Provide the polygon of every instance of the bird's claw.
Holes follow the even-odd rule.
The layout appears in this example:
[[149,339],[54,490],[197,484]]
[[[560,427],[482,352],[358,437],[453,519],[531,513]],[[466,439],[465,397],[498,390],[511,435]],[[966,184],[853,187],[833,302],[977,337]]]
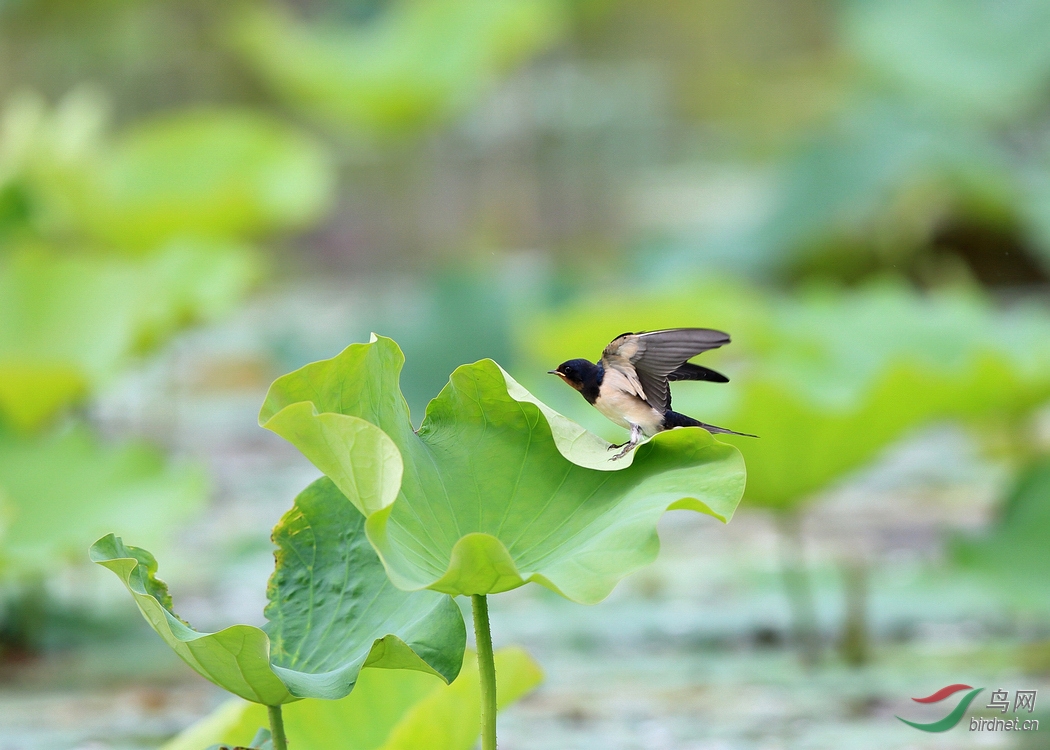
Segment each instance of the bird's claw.
[[606,450],[612,451],[610,450],[625,448],[623,447],[629,445],[630,441],[620,444],[610,444]]
[[[624,444],[623,449],[618,453],[610,458],[610,461],[615,461],[621,459],[633,450],[636,446],[636,444],[628,442],[629,443]],[[613,446],[616,447],[622,447],[620,446]]]

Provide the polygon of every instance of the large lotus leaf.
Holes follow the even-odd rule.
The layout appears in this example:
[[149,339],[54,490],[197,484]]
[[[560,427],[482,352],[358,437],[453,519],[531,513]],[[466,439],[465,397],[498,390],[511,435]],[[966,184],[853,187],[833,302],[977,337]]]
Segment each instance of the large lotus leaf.
[[660,434],[620,462],[610,461],[609,444],[537,401],[490,359],[459,367],[429,406],[419,431],[414,430],[397,380],[405,358],[393,340],[375,336],[370,343],[351,345],[334,359],[313,363],[274,382],[260,413],[260,423],[289,440],[334,481],[368,518],[367,531],[393,581],[405,590],[426,588],[462,595],[498,593],[533,580],[573,600],[594,603],[608,594],[620,578],[655,559],[659,544],[654,524],[667,509],[693,509],[727,522],[738,503],[744,484],[744,467],[738,451],[714,440],[707,432],[694,427]]
[[151,249],[159,243],[177,236],[237,238],[269,230],[301,226],[317,218],[328,207],[333,186],[332,166],[321,147],[302,133],[262,115],[240,110],[200,110],[159,117],[145,122],[120,137],[67,198],[65,208],[77,228],[100,240],[128,247]]
[[483,91],[493,77],[555,40],[564,26],[560,4],[549,0],[429,0],[425,2],[395,4],[381,17],[359,29],[299,22],[271,10],[255,9],[237,25],[233,43],[276,91],[310,115],[335,126],[377,135],[416,130],[460,111]]
[[172,529],[195,513],[204,502],[206,486],[202,473],[195,468],[169,467],[158,450],[137,443],[106,446],[84,427],[49,435],[28,437],[0,433],[0,496],[7,496],[7,534],[0,542],[0,557],[17,570],[45,571],[63,559],[82,560],[84,546],[114,527],[155,544],[164,544]]
[[276,566],[268,587],[267,624],[262,628],[238,624],[213,634],[197,632],[174,614],[166,585],[156,578],[157,563],[147,551],[126,545],[112,534],[99,540],[91,549],[91,559],[116,573],[132,593],[144,617],[178,655],[203,676],[241,698],[275,706],[304,697],[339,699],[350,693],[363,666],[419,670],[451,681],[460,670],[466,632],[459,609],[449,597],[432,592],[407,593],[392,586],[364,534],[364,520],[329,479],[319,479],[302,492],[274,530]]
[[37,428],[68,404],[82,398],[121,368],[132,354],[158,342],[178,328],[197,321],[213,319],[242,298],[257,274],[253,255],[244,247],[185,240],[173,242],[148,258],[133,259],[87,255],[62,255],[38,249],[20,250],[0,259],[0,420],[25,431]]
[[[522,336],[540,371],[573,356],[597,356],[597,348],[619,332],[688,324],[721,327],[733,334],[734,344],[699,360],[725,368],[733,381],[726,386],[682,383],[673,385],[674,408],[703,420],[760,436],[759,440],[725,437],[742,448],[748,462],[747,500],[779,509],[804,501],[850,471],[857,470],[909,430],[936,418],[974,418],[996,413],[1018,414],[1050,397],[1050,315],[1040,306],[997,310],[980,297],[944,294],[920,296],[896,287],[876,287],[853,293],[827,292],[791,299],[714,286],[696,286],[681,281],[674,291],[654,289],[651,300],[640,296],[633,324],[606,320],[597,312],[600,298],[555,311],[548,320],[532,319]],[[588,409],[575,393],[568,392],[569,403]]]
[[[475,654],[469,650],[465,655],[463,668],[455,681],[447,686],[431,675],[403,670],[363,670],[356,688],[349,696],[337,701],[304,700],[288,706],[283,711],[289,744],[299,750],[471,750],[477,741],[480,727],[480,688]],[[267,725],[266,711],[262,706],[233,699],[163,746],[160,750],[199,750],[213,743],[244,745],[253,738],[258,728]],[[523,649],[511,647],[495,652],[498,706],[501,710],[532,690],[543,679],[539,667]]]
[[855,0],[845,5],[845,40],[854,53],[876,72],[911,95],[937,104],[954,113],[1002,118],[1021,113],[1041,96],[1050,75],[1050,50],[1044,41],[1050,33],[1050,6],[1040,0],[1015,0],[1007,4],[990,0],[927,0],[917,3],[906,0]]

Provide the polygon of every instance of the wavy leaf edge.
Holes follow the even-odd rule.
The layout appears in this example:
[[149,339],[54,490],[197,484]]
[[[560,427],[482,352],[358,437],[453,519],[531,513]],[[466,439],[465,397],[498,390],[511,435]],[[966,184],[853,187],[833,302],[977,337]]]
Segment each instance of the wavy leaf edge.
[[[125,544],[121,538],[111,533],[97,540],[89,550],[90,560],[114,572],[132,595],[140,612],[155,631],[189,666],[214,684],[250,702],[275,706],[315,696],[296,695],[288,682],[297,682],[296,674],[319,678],[339,673],[340,669],[323,672],[303,672],[275,665],[271,661],[270,637],[261,627],[243,624],[235,624],[211,633],[196,630],[173,611],[173,604],[165,582],[156,576],[158,565],[153,555],[144,549]],[[229,653],[240,668],[240,656],[248,649],[250,659],[259,659],[258,664],[265,664],[267,670],[261,674],[262,685],[253,685],[241,669],[245,684],[237,689],[232,688],[198,662],[190,659],[176,644],[187,644],[204,639],[226,640],[241,637],[241,647],[236,654]],[[383,667],[384,656],[392,654],[397,661],[414,657],[415,664],[411,667],[401,667],[432,674],[448,684],[455,676],[448,677],[431,666],[397,635],[389,634],[374,640],[359,669]],[[356,684],[356,679],[340,697],[348,695]]]

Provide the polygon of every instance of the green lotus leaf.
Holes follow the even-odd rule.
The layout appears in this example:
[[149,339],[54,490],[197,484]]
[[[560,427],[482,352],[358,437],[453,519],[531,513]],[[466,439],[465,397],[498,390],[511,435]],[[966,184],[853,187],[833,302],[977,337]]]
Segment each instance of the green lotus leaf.
[[273,89],[307,114],[336,127],[377,135],[413,131],[459,112],[485,90],[492,78],[557,39],[564,27],[563,8],[550,0],[435,0],[430,2],[398,4],[366,26],[358,28],[306,24],[272,10],[254,8],[234,27],[233,44]]
[[159,545],[166,542],[172,530],[195,513],[205,501],[207,482],[197,467],[171,467],[158,450],[138,442],[107,446],[84,427],[79,427],[39,437],[0,433],[0,498],[6,498],[6,536],[0,539],[0,559],[17,571],[46,571],[54,568],[58,560],[83,560],[83,548],[102,533],[115,527]]
[[134,354],[160,342],[184,325],[216,318],[242,297],[258,275],[253,254],[242,246],[183,240],[173,241],[148,258],[134,259],[88,255],[62,255],[35,248],[15,251],[0,259],[0,421],[24,431],[38,429],[65,407],[85,397],[123,367]]
[[180,235],[224,239],[241,238],[270,230],[302,226],[320,216],[330,202],[333,184],[332,166],[322,148],[305,135],[277,121],[247,110],[200,110],[159,117],[140,124],[120,136],[66,200],[72,223],[90,236],[119,246],[150,250],[158,244]]
[[[299,750],[472,750],[479,736],[480,690],[475,654],[468,650],[458,678],[447,686],[431,675],[403,670],[363,670],[355,689],[349,696],[337,701],[304,700],[286,707],[283,712],[289,744]],[[245,746],[268,720],[263,706],[235,699],[225,704],[163,746],[160,750],[200,750],[211,743]],[[498,706],[501,710],[531,691],[543,679],[539,667],[523,649],[511,647],[495,652]]]
[[238,624],[215,633],[198,633],[174,614],[165,583],[156,578],[157,564],[148,551],[126,545],[112,534],[101,539],[91,548],[91,559],[115,572],[127,586],[145,618],[177,654],[206,679],[247,700],[273,706],[307,697],[338,699],[351,693],[362,667],[420,670],[450,682],[459,673],[465,640],[465,629],[460,611],[449,597],[431,592],[406,593],[391,585],[364,534],[364,520],[329,479],[322,477],[302,492],[274,530],[276,566],[268,587],[267,624],[262,628]]
[[[620,578],[654,560],[659,548],[655,522],[667,509],[692,509],[728,522],[742,494],[745,475],[740,453],[696,427],[660,433],[622,461],[610,461],[609,444],[539,402],[490,359],[459,367],[428,408],[419,431],[414,430],[397,380],[405,358],[393,340],[377,336],[368,344],[353,344],[335,358],[313,363],[274,382],[260,413],[260,423],[289,440],[334,481],[367,518],[367,532],[395,585],[410,590],[426,588],[462,595],[498,593],[533,580],[575,601],[594,603],[608,594]],[[367,469],[365,482],[358,475],[363,464]],[[371,468],[382,465],[381,479]]]

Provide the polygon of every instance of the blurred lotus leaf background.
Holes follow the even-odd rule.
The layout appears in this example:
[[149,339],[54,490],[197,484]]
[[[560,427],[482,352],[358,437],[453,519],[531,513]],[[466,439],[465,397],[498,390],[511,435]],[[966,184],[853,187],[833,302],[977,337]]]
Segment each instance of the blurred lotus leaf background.
[[[570,357],[594,358],[621,332],[694,325],[729,331],[733,343],[697,360],[729,376],[730,383],[674,383],[675,410],[758,438],[719,436],[741,450],[748,474],[744,498],[728,527],[698,514],[665,513],[657,562],[621,580],[603,603],[581,608],[535,585],[503,594],[491,603],[501,685],[500,746],[508,749],[717,750],[1045,747],[1038,732],[924,734],[893,717],[924,718],[913,698],[959,682],[992,690],[1050,690],[1050,52],[1050,4],[1039,0],[250,0],[7,0],[0,16],[0,750],[183,750],[251,740],[262,715],[190,672],[141,619],[117,580],[88,563],[88,546],[111,532],[158,555],[180,612],[204,633],[238,621],[261,627],[274,549],[269,533],[319,471],[255,418],[274,378],[379,335],[395,338],[406,355],[400,382],[414,428],[457,366],[491,358],[544,403],[614,443],[626,435],[547,371]],[[289,704],[289,728],[354,724],[342,746],[311,736],[292,747],[465,748],[476,740],[476,672],[445,686],[432,674],[366,668],[349,698]],[[999,716],[976,700],[968,716]],[[1042,694],[1032,716],[1050,723]]]
[[279,8],[262,6],[234,21],[233,43],[275,93],[311,117],[359,137],[383,137],[414,133],[458,115],[481,95],[488,84],[561,36],[567,8],[555,0],[436,0],[431,2],[392,4],[365,29],[298,20]]

